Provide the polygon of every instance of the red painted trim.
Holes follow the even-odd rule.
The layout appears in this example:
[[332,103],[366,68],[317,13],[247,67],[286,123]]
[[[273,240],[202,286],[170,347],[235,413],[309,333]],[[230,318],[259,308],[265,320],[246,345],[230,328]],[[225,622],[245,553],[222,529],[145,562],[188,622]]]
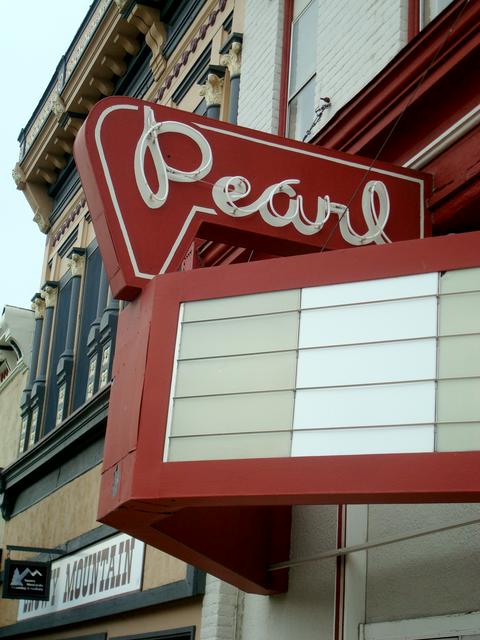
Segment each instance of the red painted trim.
[[[437,138],[478,104],[478,89],[475,83],[465,82],[459,83],[458,78],[476,77],[480,52],[480,40],[477,33],[480,20],[480,3],[456,0],[412,39],[392,61],[324,126],[315,139],[315,143],[327,147],[403,164]],[[472,170],[477,166],[478,179],[477,147],[471,144],[471,137],[480,131],[478,124],[475,129],[422,168],[433,175],[434,187],[433,197],[429,202],[434,235],[454,232],[458,233],[480,228],[480,220],[477,215],[480,199],[473,186]],[[419,0],[409,0],[409,23],[412,34],[414,15],[416,25]]]
[[420,8],[422,0],[408,0],[408,29],[407,34],[409,42],[414,37],[420,32]]
[[[392,210],[400,214],[390,216],[385,231],[393,241],[420,237],[422,216],[425,222],[425,236],[431,233],[424,201],[431,189],[431,176],[384,163],[372,163],[337,152],[315,150],[309,145],[225,123],[217,123],[213,129],[211,119],[126,97],[110,97],[99,102],[89,115],[76,139],[74,153],[113,294],[118,298],[133,300],[155,275],[164,271],[174,272],[181,268],[195,238],[224,243],[228,247],[242,247],[278,255],[294,255],[320,249],[328,239],[330,249],[351,246],[333,216],[311,234],[302,232],[295,224],[276,226],[258,214],[237,217],[223,213],[212,192],[212,184],[232,172],[232,144],[236,174],[256,177],[251,189],[259,193],[292,175],[299,180],[296,193],[305,197],[306,208],[313,207],[319,194],[327,193],[335,202],[348,204],[352,227],[365,231],[367,227],[362,197],[367,177],[384,182],[388,192]],[[209,170],[208,180],[196,180],[180,187],[172,181],[160,215],[156,217],[138,187],[134,160],[135,150],[143,135],[145,113],[153,114],[157,122],[172,120],[188,126],[200,126],[205,146],[215,159]],[[200,153],[188,135],[166,136],[162,152],[179,160],[192,157],[193,152]],[[153,171],[146,155],[146,167]],[[287,165],[292,174],[285,174]]]
[[287,127],[288,97],[288,91],[290,64],[291,37],[293,13],[293,6],[294,0],[284,0],[283,34],[282,41],[281,79],[280,84],[278,136],[285,136]]
[[[368,247],[168,274],[155,278],[121,316],[115,357],[98,518],[243,588],[258,593],[276,593],[286,588],[286,575],[273,578],[267,567],[273,562],[288,559],[290,510],[292,504],[338,504],[468,502],[480,501],[480,451],[469,452],[277,458],[162,463],[179,311],[181,302],[228,296],[480,266],[480,232]],[[214,536],[231,542],[216,549]],[[255,545],[262,539],[261,551]]]

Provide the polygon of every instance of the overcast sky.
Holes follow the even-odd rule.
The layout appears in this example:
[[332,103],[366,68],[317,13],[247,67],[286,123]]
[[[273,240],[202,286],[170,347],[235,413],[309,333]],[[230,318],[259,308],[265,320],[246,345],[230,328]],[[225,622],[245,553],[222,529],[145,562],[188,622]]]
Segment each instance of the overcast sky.
[[39,288],[46,236],[40,232],[33,220],[33,213],[21,191],[17,191],[11,173],[18,159],[19,149],[17,140],[20,130],[25,126],[39,101],[62,56],[66,51],[90,5],[93,0],[23,0],[21,4],[0,0],[3,30],[0,40],[0,57],[3,61],[3,84],[0,111],[0,233],[1,245],[0,296],[0,315],[5,304],[30,308],[30,299]]

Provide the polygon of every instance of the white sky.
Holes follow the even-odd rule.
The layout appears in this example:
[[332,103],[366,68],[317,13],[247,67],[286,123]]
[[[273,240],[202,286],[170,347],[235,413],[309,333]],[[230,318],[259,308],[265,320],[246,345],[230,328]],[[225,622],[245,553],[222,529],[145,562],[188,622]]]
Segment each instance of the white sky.
[[2,62],[2,84],[0,110],[0,252],[1,259],[0,278],[0,315],[5,304],[30,308],[30,299],[39,288],[46,236],[40,232],[33,220],[33,214],[22,192],[17,191],[11,173],[19,154],[18,135],[34,111],[62,56],[66,51],[89,8],[92,0],[24,0],[20,4],[6,0],[0,0],[0,5],[3,27],[0,42],[0,58]]

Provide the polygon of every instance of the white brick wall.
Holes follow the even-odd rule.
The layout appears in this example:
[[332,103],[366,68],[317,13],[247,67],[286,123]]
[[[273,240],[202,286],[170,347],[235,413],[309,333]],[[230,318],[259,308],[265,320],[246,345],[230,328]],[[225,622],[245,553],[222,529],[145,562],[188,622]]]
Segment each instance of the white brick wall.
[[320,96],[330,96],[333,106],[323,115],[322,126],[384,67],[406,43],[407,23],[407,0],[345,0],[341,3],[336,0],[321,0],[319,11],[319,18],[317,48],[317,76],[316,91],[317,103]]
[[200,640],[235,640],[236,631],[238,619],[237,614],[238,605],[241,594],[238,589],[212,576],[207,574],[205,595],[203,600],[201,626]]
[[[319,4],[317,48],[311,55],[316,57],[316,105],[320,97],[329,96],[333,105],[324,114],[321,122],[322,126],[388,63],[406,43],[407,35],[408,0],[317,0]],[[246,0],[243,55],[239,105],[239,124],[264,131],[276,133],[278,128],[278,118],[283,28],[283,0]]]
[[267,132],[276,133],[278,128],[279,91],[280,83],[283,28],[283,0],[246,0],[244,34],[240,88],[238,124]]

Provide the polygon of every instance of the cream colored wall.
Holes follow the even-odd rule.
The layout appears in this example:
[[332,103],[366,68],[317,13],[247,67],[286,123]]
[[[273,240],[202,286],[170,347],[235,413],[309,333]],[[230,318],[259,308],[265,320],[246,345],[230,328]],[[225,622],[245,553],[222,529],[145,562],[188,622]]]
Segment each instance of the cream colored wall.
[[[480,590],[478,576],[480,572],[480,525],[476,524],[368,550],[368,563],[366,601],[366,622],[389,621],[479,610]],[[420,504],[416,505],[369,505],[368,539],[374,541],[412,532],[429,530],[478,518],[478,504]]]
[[159,550],[146,545],[144,564],[143,585],[142,590],[145,590],[168,584],[185,579],[187,566],[185,563]]
[[[101,464],[93,469],[72,481],[30,508],[15,516],[5,524],[4,545],[11,544],[52,548],[78,536],[98,526],[96,519]],[[18,604],[15,600],[1,600],[0,601],[0,625],[15,624]],[[28,555],[19,553],[14,558],[19,559]]]
[[51,640],[61,640],[96,633],[107,632],[109,639],[121,636],[138,634],[192,626],[196,626],[196,638],[200,637],[199,633],[201,610],[201,597],[184,603],[163,605],[158,607],[153,607],[134,613],[103,620],[95,624],[77,625],[72,629],[55,632],[51,630],[47,636],[40,634],[27,636],[32,640],[39,638]]
[[[96,519],[101,469],[101,465],[98,466],[72,481],[44,499],[11,519],[5,524],[4,544],[13,544],[31,546],[56,547],[100,525]],[[143,586],[142,591],[182,580],[186,577],[186,564],[154,548],[147,546],[145,552]],[[0,600],[0,625],[16,623],[17,601]],[[22,554],[15,557],[20,560]]]
[[[53,226],[48,235],[48,241],[46,247],[46,254],[45,263],[42,275],[42,283],[48,280],[58,280],[70,269],[70,263],[65,255],[63,258],[58,255],[58,250],[69,235],[77,228],[78,230],[77,239],[73,246],[78,247],[86,247],[94,236],[93,229],[90,231],[93,226],[85,217],[88,210],[86,203],[79,209],[70,223],[66,222],[66,218],[77,210],[77,206],[84,200],[83,192],[80,189],[65,207],[62,214]],[[62,226],[67,224],[62,233]]]
[[22,392],[26,385],[28,374],[27,369],[21,364],[18,369],[17,373],[11,373],[0,388],[0,435],[1,439],[0,456],[0,467],[5,467],[12,463],[17,456],[19,443],[20,427],[20,401]]
[[54,547],[78,536],[98,526],[96,518],[101,465],[98,466],[70,482],[28,509],[15,516],[6,525],[6,539],[20,545],[33,546]]
[[0,405],[1,427],[0,436],[2,440],[2,445],[0,448],[0,467],[6,467],[14,461],[17,456],[18,450],[18,440],[20,436],[20,399],[24,388],[27,383],[28,372],[24,365],[20,364],[17,373],[10,374],[10,377],[6,379],[0,391]]

